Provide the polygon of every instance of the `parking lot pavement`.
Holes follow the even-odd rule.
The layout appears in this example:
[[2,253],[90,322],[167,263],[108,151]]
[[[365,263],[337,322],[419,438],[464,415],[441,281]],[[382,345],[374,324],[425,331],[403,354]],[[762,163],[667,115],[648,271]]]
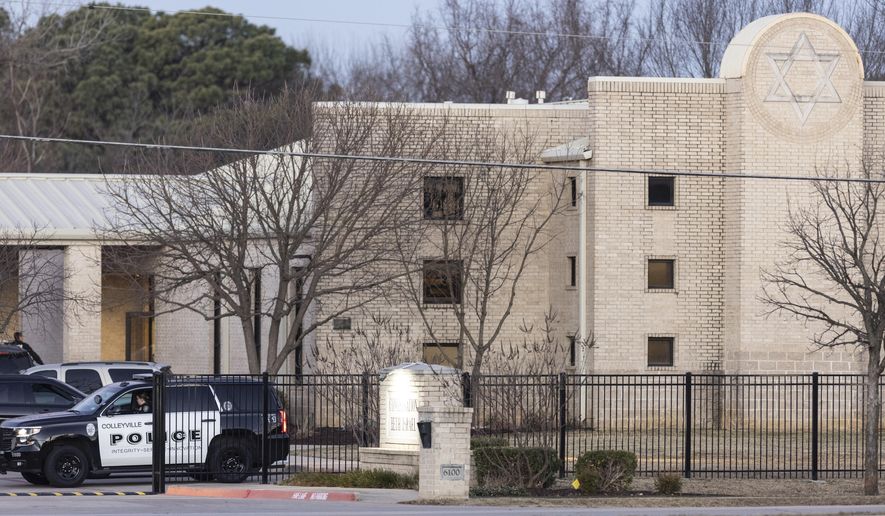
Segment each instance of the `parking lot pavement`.
[[82,485],[76,488],[58,488],[46,486],[36,486],[24,480],[19,473],[10,472],[4,475],[0,475],[0,493],[20,493],[89,492],[140,492],[149,493],[151,489],[151,476],[115,476],[105,479],[89,479]]

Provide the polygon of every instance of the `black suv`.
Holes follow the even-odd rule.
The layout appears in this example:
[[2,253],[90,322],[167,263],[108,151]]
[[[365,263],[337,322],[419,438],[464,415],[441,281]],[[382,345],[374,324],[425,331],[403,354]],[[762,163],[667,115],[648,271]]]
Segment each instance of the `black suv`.
[[16,374],[35,365],[31,355],[26,351],[17,345],[0,344],[0,374]]
[[62,382],[49,378],[24,375],[6,375],[0,374],[0,423],[8,419],[29,415],[55,412],[68,409],[85,398],[86,394]]
[[[152,384],[141,379],[107,385],[94,393],[68,411],[8,420],[0,426],[0,450],[10,471],[19,471],[28,482],[73,488],[89,477],[98,477],[117,472],[151,472],[153,440]],[[196,478],[224,482],[241,482],[260,467],[262,437],[266,426],[268,464],[288,458],[289,449],[287,416],[273,388],[266,388],[266,400],[262,399],[263,383],[254,380],[204,378],[196,380],[171,377],[166,381],[164,406],[166,443],[166,469],[187,472]],[[268,408],[266,424],[262,417],[265,402]]]

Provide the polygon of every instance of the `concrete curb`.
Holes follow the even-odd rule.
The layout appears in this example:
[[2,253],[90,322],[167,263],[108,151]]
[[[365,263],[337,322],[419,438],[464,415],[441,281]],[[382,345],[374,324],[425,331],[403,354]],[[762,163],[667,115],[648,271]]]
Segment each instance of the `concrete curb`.
[[286,499],[304,501],[321,501],[352,502],[360,500],[358,494],[354,492],[336,492],[310,491],[287,489],[253,489],[247,488],[209,487],[177,485],[167,487],[166,494],[172,496],[208,497],[221,498],[252,499],[270,499],[281,500]]

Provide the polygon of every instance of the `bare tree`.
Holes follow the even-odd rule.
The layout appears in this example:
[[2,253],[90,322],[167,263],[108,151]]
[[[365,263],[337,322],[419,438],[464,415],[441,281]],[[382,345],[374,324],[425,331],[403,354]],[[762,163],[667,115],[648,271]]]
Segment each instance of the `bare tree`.
[[[289,92],[265,101],[246,95],[225,112],[207,119],[198,135],[232,147],[269,150],[284,145],[277,154],[253,155],[227,163],[228,153],[145,153],[133,164],[132,171],[141,173],[109,181],[108,190],[118,208],[112,227],[106,230],[117,240],[156,244],[154,297],[168,310],[195,310],[208,318],[234,317],[242,329],[250,371],[276,373],[316,329],[338,316],[385,295],[391,251],[389,235],[413,222],[412,214],[401,206],[412,199],[417,180],[410,166],[395,162],[293,156],[284,151],[351,155],[422,156],[434,140],[404,106],[377,106],[346,103],[316,105],[311,92]],[[255,317],[259,315],[267,321],[266,360],[262,366],[255,338]],[[261,277],[268,298],[255,302],[255,283]],[[224,309],[217,315],[206,308],[218,297]],[[428,141],[424,149],[412,142]]]
[[[401,291],[419,317],[431,342],[449,342],[454,335],[450,324],[454,322],[457,335],[455,340],[463,345],[463,363],[476,379],[483,371],[486,358],[497,344],[511,318],[518,296],[526,296],[522,282],[553,236],[552,219],[564,209],[565,179],[527,168],[449,165],[425,173],[424,196],[424,223],[398,233],[397,246],[404,268]],[[478,128],[470,134],[470,143],[455,139],[437,142],[444,152],[457,152],[459,156],[490,162],[532,163],[536,161],[537,135],[518,127],[505,131]]]
[[[855,347],[862,349],[868,355],[863,399],[864,415],[864,494],[878,495],[880,396],[878,384],[885,367],[885,240],[883,215],[880,204],[885,208],[885,185],[878,183],[852,183],[819,181],[814,183],[811,202],[792,203],[786,225],[787,239],[783,245],[788,257],[763,274],[764,290],[763,299],[773,313],[786,314],[807,322],[816,329],[812,342],[820,348]],[[883,179],[881,160],[867,159],[859,170],[848,171],[848,177]]]
[[577,0],[552,0],[540,3],[521,0],[498,2],[491,0],[445,0],[436,11],[416,11],[404,45],[399,45],[387,40],[368,48],[363,55],[352,56],[339,66],[320,70],[321,75],[348,92],[358,91],[364,98],[386,100],[501,102],[508,90],[516,91],[518,95],[529,98],[538,90],[546,91],[548,101],[586,97],[586,79],[593,75],[639,75],[651,42],[637,39],[637,22],[634,0],[608,0],[604,2]]
[[19,228],[5,228],[0,233],[0,335],[11,337],[11,328],[21,323],[24,317],[40,324],[49,324],[53,317],[62,317],[58,311],[63,302],[71,302],[74,306],[86,300],[81,294],[66,291],[63,287],[65,281],[72,273],[65,270],[63,261],[39,251],[46,250],[49,240],[42,228],[23,229]]

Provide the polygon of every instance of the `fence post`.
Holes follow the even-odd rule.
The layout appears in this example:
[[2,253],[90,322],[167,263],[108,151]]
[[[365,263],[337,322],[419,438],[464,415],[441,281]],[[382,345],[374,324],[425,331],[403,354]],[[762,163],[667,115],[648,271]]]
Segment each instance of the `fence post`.
[[566,381],[567,377],[565,372],[561,372],[559,375],[558,387],[559,419],[558,425],[559,441],[559,452],[560,466],[559,475],[561,479],[565,477],[566,438],[566,422],[567,418],[566,399]]
[[262,421],[261,458],[261,484],[268,484],[268,473],[269,451],[268,447],[269,433],[269,426],[268,422],[269,414],[269,379],[267,371],[262,374]]
[[151,424],[152,430],[152,494],[165,494],[165,461],[166,457],[165,450],[165,394],[166,372],[154,372],[152,380],[152,420]]
[[369,372],[365,370],[362,374],[361,385],[361,393],[362,397],[361,404],[361,444],[364,448],[369,446]]
[[464,404],[464,407],[468,408],[472,407],[472,393],[471,376],[469,372],[464,372],[461,379],[462,381],[462,392]]
[[811,386],[812,386],[811,401],[811,474],[812,480],[818,480],[819,468],[819,414],[819,372],[813,372]]
[[691,452],[692,411],[692,372],[686,372],[684,382],[685,393],[684,400],[684,421],[685,425],[684,438],[684,469],[683,473],[685,478],[691,478]]

